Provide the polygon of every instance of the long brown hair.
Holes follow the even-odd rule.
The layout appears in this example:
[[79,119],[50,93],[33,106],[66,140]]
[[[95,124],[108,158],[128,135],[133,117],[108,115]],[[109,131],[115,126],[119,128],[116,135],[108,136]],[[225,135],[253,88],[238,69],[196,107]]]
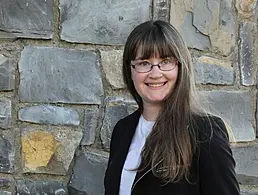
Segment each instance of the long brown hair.
[[177,30],[169,23],[162,21],[148,21],[136,27],[129,36],[125,45],[123,57],[123,75],[125,84],[137,103],[141,112],[144,109],[142,100],[135,88],[131,76],[131,61],[135,60],[137,52],[140,52],[143,59],[147,59],[158,54],[161,58],[174,56],[179,60],[178,69],[178,75],[175,87],[165,99],[162,108],[150,134],[147,139],[143,150],[141,154],[142,158],[141,164],[137,170],[141,170],[151,166],[153,173],[166,182],[177,182],[183,178],[189,179],[190,174],[189,172],[195,150],[197,146],[196,139],[196,132],[192,131],[188,127],[192,117],[196,113],[201,114],[201,109],[197,106],[195,99],[195,90],[192,66],[192,61],[186,45]]

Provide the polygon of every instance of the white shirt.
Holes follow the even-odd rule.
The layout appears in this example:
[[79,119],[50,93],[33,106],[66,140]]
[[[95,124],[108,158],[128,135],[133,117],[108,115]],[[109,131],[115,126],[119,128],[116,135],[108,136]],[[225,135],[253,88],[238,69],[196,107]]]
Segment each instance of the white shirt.
[[142,150],[145,144],[147,136],[149,135],[155,122],[156,121],[149,121],[145,120],[143,116],[141,115],[133,138],[126,158],[123,168],[121,177],[119,195],[130,195],[132,186],[133,183],[136,175],[136,171],[130,171],[134,169],[135,169],[139,166],[141,161],[140,156]]

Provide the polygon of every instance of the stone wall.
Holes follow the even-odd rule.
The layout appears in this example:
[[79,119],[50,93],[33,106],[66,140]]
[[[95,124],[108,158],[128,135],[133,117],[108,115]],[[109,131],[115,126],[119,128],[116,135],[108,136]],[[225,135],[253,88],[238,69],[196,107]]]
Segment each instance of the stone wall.
[[99,195],[103,194],[103,176],[107,161],[111,133],[115,123],[121,118],[134,111],[137,107],[125,90],[121,74],[121,62],[123,45],[129,32],[138,24],[149,19],[159,19],[170,21],[182,34],[190,49],[195,64],[196,82],[201,97],[208,101],[207,107],[222,117],[231,129],[232,150],[237,163],[236,169],[243,194],[258,194],[258,146],[256,138],[257,104],[256,73],[258,62],[257,51],[258,47],[257,34],[258,5],[256,0],[111,0],[80,0],[1,0],[0,7],[0,195],[18,194],[22,195],[33,194],[44,194]]

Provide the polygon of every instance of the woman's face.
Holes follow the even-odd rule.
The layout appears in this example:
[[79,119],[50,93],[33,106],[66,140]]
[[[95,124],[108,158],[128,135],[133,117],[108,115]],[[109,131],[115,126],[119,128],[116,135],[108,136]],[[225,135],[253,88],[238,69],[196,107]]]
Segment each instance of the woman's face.
[[174,87],[177,80],[178,70],[177,61],[173,57],[171,62],[167,60],[171,60],[171,58],[165,59],[163,59],[158,56],[149,58],[150,59],[138,59],[141,58],[137,55],[136,60],[132,61],[132,64],[135,64],[143,66],[148,65],[148,63],[153,64],[151,65],[163,64],[163,68],[167,66],[165,65],[169,63],[174,63],[175,66],[174,66],[172,70],[167,70],[170,68],[165,68],[166,70],[167,71],[164,71],[160,70],[158,66],[153,66],[151,70],[151,71],[144,73],[140,73],[133,67],[131,67],[132,81],[133,79],[134,86],[137,92],[141,97],[143,102],[143,106],[145,107],[151,105],[157,104],[161,106],[165,97],[172,91]]

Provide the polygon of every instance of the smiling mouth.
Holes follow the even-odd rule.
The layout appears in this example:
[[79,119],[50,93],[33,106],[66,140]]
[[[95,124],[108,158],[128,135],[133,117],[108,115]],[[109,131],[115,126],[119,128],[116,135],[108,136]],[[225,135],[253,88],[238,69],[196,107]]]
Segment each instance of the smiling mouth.
[[158,83],[154,84],[146,83],[147,86],[155,88],[155,87],[159,87],[163,86],[168,82],[163,82],[165,83]]

